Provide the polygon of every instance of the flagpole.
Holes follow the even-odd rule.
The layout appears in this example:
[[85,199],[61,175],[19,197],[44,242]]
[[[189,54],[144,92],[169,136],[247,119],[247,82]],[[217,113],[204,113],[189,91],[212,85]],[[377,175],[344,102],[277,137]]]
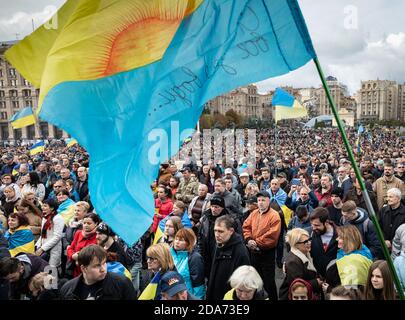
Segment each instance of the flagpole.
[[369,214],[370,218],[374,225],[377,233],[378,238],[382,246],[383,252],[394,279],[394,281],[396,288],[401,300],[405,300],[404,292],[401,284],[397,274],[387,247],[385,243],[383,234],[373,207],[371,203],[369,195],[365,186],[364,182],[357,164],[355,160],[351,145],[350,144],[347,137],[341,120],[338,113],[335,105],[334,100],[331,94],[319,61],[317,57],[315,57],[314,62],[320,77],[337,124],[350,160],[355,172],[358,183],[359,182],[363,197],[365,201]]

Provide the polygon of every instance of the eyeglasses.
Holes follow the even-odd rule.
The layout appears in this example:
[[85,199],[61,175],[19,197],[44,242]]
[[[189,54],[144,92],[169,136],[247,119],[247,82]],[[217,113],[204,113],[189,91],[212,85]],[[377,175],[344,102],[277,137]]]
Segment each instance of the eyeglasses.
[[149,261],[154,261],[158,259],[156,258],[150,257],[146,257],[146,260]]
[[297,244],[307,244],[307,243],[312,241],[312,238],[308,238],[307,240],[303,241],[297,242]]

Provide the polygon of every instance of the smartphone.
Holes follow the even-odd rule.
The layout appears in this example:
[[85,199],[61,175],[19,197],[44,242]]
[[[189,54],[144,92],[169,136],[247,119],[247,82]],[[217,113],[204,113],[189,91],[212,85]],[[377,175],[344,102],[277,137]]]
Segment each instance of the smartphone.
[[293,180],[292,178],[291,185],[297,185],[297,186],[301,185],[301,183],[300,179],[296,178],[294,178]]

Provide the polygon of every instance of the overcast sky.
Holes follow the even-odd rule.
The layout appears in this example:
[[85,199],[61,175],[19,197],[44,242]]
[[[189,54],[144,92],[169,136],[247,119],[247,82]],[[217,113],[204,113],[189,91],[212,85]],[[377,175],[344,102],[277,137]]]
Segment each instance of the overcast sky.
[[[341,82],[347,85],[352,94],[359,89],[361,80],[376,79],[382,79],[395,80],[401,83],[405,83],[405,0],[298,0],[305,18],[317,53],[326,75],[333,75]],[[32,18],[36,28],[45,21],[66,1],[62,0],[0,0],[0,41],[20,39],[32,32]],[[302,87],[319,86],[320,82],[313,63],[308,63],[306,66],[287,75],[258,83],[260,91],[264,92],[278,86],[291,85],[295,87]]]

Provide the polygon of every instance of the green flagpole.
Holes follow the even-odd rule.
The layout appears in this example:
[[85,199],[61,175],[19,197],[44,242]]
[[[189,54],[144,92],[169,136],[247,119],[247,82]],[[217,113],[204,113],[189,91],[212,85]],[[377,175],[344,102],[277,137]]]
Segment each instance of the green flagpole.
[[392,260],[385,242],[383,234],[372,205],[369,196],[359,169],[354,157],[353,151],[351,146],[346,135],[343,125],[339,116],[333,99],[328,86],[322,70],[321,66],[317,57],[315,57],[314,61],[320,77],[328,99],[330,105],[335,118],[344,143],[345,147],[347,151],[353,168],[354,168],[357,179],[359,182],[361,189],[369,214],[370,218],[374,225],[377,233],[378,238],[382,246],[383,252],[394,279],[394,281],[396,288],[401,300],[405,300],[404,292],[397,274],[394,267]]

